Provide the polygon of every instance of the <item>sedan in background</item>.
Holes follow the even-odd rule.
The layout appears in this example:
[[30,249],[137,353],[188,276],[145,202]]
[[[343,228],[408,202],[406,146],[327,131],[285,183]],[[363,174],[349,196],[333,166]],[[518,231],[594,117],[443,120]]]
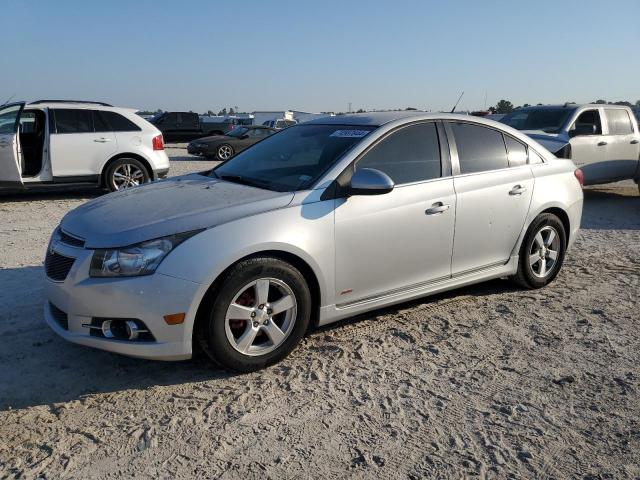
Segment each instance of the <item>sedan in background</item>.
[[277,129],[261,126],[238,126],[231,131],[224,135],[218,135],[201,138],[193,141],[189,143],[187,149],[188,153],[222,161],[228,160],[241,151],[278,131]]
[[558,159],[530,137],[506,125],[471,116],[398,112],[327,117],[291,127],[260,142],[208,172],[176,177],[89,201],[67,214],[54,232],[47,251],[44,315],[52,330],[71,342],[137,357],[170,360],[190,358],[195,344],[226,368],[247,372],[278,362],[294,349],[309,329],[375,309],[486,280],[509,277],[525,289],[542,288],[554,280],[579,230],[583,200],[581,173],[569,159]]

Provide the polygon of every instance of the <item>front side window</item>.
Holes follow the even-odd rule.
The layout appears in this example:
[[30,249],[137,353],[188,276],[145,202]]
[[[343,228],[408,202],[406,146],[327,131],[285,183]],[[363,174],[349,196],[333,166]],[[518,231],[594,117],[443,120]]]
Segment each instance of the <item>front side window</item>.
[[609,134],[614,135],[626,135],[634,133],[630,118],[626,110],[622,109],[605,109],[605,113],[607,118],[607,122],[609,129]]
[[93,122],[91,110],[75,109],[55,109],[54,112],[56,129],[56,133],[60,134],[81,133],[88,133],[93,132]]
[[508,164],[507,154],[502,133],[487,127],[462,123],[451,123],[457,149],[460,167],[460,173],[463,174],[507,168]]
[[602,128],[599,110],[593,109],[595,110],[587,110],[581,113],[570,128],[569,131],[570,136],[573,136],[572,133],[577,133],[591,135],[602,135]]
[[22,105],[13,105],[0,110],[0,134],[11,134],[16,133],[18,126],[18,117],[22,109]]
[[379,170],[387,174],[397,185],[434,179],[441,177],[441,163],[438,136],[435,123],[430,122],[407,126],[391,134],[378,143],[357,162],[356,168],[370,168]]
[[231,159],[212,170],[210,176],[276,191],[297,191],[309,188],[350,149],[368,135],[376,127],[344,125],[310,125],[306,124],[289,128],[272,135],[244,150]]

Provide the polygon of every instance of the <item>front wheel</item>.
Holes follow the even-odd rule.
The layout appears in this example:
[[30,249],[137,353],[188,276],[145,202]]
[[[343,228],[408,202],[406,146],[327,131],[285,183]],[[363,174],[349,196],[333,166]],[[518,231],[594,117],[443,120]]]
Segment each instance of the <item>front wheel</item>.
[[309,325],[311,310],[311,295],[305,279],[295,267],[277,258],[257,257],[240,262],[233,267],[221,284],[209,313],[204,319],[197,333],[200,345],[210,358],[227,368],[242,372],[254,371],[277,362],[287,356],[301,340]]
[[120,158],[115,161],[107,168],[106,173],[105,184],[110,191],[117,191],[136,186],[150,181],[150,175],[146,168],[139,160],[132,158]]
[[526,288],[533,289],[543,287],[552,281],[560,271],[565,256],[567,240],[564,226],[558,217],[549,213],[538,215],[527,231],[520,250],[518,270],[514,278],[517,283]]

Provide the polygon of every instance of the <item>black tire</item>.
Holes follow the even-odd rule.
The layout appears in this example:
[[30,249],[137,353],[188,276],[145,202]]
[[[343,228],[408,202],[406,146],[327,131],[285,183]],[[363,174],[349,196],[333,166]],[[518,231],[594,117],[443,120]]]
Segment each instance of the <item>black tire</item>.
[[[235,155],[235,151],[233,147],[231,145],[227,144],[222,144],[217,147],[216,146],[216,151],[215,156],[217,160],[222,161],[226,161],[233,157]],[[225,159],[225,154],[221,153],[225,149],[229,149],[230,153]]]
[[145,165],[140,161],[134,158],[129,158],[123,157],[111,162],[105,172],[104,184],[111,192],[132,187],[133,185],[128,184],[123,186],[118,184],[121,180],[116,177],[117,173],[120,173],[122,169],[129,165],[132,171],[135,170],[141,173],[140,177],[135,176],[139,184],[150,182],[151,177],[150,173]]
[[[566,251],[567,239],[564,225],[558,217],[550,213],[545,213],[540,215],[532,222],[527,231],[520,250],[519,257],[518,270],[513,280],[522,287],[529,289],[537,289],[545,286],[555,279],[562,267]],[[552,265],[545,274],[541,276],[542,268],[539,262],[531,264],[532,258],[540,257],[539,242],[536,237],[540,232],[544,241],[546,234],[553,231],[557,234],[557,254]],[[550,260],[549,252],[556,251],[545,246],[545,267]]]
[[[196,338],[201,347],[212,360],[226,368],[240,372],[251,372],[273,364],[285,358],[302,339],[309,326],[312,301],[308,286],[302,274],[290,264],[276,258],[264,256],[251,258],[240,262],[233,266],[214,292],[212,304],[207,307],[209,311],[204,314],[196,330]],[[267,278],[276,279],[285,284],[292,291],[295,298],[296,308],[293,323],[286,338],[273,350],[264,354],[254,356],[241,353],[231,342],[227,336],[227,310],[235,298],[243,292],[245,286],[253,281]],[[248,325],[240,327],[245,331],[252,327]],[[253,308],[260,308],[252,302]],[[265,338],[270,342],[265,332]]]

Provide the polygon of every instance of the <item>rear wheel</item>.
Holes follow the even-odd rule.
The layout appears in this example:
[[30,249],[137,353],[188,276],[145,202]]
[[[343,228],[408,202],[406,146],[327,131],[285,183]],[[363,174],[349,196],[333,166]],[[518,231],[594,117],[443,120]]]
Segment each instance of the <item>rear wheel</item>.
[[558,274],[563,263],[566,249],[566,234],[564,226],[558,217],[549,213],[540,215],[533,221],[528,230],[520,250],[518,270],[514,278],[517,283],[526,288],[534,289],[543,287],[552,281]]
[[301,340],[309,325],[311,309],[311,296],[304,277],[295,267],[276,258],[258,257],[243,261],[234,266],[221,284],[212,306],[197,333],[199,342],[205,352],[214,360],[227,368],[242,372],[254,371],[277,362],[287,356]]
[[106,171],[105,184],[110,191],[117,191],[136,186],[150,181],[150,175],[146,167],[139,160],[132,158],[119,158],[110,164]]

